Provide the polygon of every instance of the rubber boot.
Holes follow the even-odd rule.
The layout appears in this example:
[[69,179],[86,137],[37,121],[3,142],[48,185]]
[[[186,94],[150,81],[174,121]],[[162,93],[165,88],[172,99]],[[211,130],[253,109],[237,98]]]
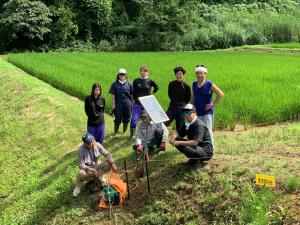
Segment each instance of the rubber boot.
[[123,134],[126,133],[128,127],[128,123],[123,123]]
[[114,136],[112,137],[117,138],[118,137],[119,125],[114,124]]
[[135,128],[130,128],[130,135],[129,139],[132,139],[134,135],[135,132]]

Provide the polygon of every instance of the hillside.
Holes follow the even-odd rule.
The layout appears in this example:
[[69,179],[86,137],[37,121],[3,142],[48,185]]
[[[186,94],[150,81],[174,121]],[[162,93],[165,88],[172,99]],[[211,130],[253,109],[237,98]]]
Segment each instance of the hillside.
[[[31,76],[0,58],[0,137],[0,157],[1,163],[0,172],[0,224],[114,224],[116,218],[118,224],[236,224],[241,223],[266,224],[271,221],[277,224],[295,224],[300,221],[299,212],[300,190],[299,172],[300,168],[300,122],[275,125],[264,128],[254,128],[247,131],[235,132],[216,132],[216,149],[214,158],[202,171],[196,172],[188,171],[182,163],[187,160],[175,150],[169,147],[164,155],[156,156],[152,159],[165,161],[150,161],[152,195],[147,197],[145,178],[137,182],[134,178],[131,183],[131,200],[127,200],[123,208],[117,209],[111,218],[108,210],[95,210],[92,206],[98,196],[83,192],[77,199],[71,196],[77,170],[76,149],[80,142],[81,135],[85,130],[86,119],[83,110],[83,102],[66,94]],[[107,137],[104,145],[114,154],[122,174],[122,160],[127,159],[130,166],[130,177],[134,169],[131,143],[124,137],[115,142],[111,141],[112,129],[112,118],[106,114]],[[263,173],[275,175],[277,184],[275,189],[261,189],[252,185],[255,173]]]

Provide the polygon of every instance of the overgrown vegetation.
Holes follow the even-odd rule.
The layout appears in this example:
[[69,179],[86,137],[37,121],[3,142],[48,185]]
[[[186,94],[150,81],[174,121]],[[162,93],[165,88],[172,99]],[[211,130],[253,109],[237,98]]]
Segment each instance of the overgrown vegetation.
[[300,59],[298,55],[280,54],[261,54],[245,52],[217,51],[213,52],[155,53],[43,53],[13,54],[9,55],[9,61],[56,87],[82,99],[90,90],[92,83],[98,81],[103,85],[104,94],[107,98],[107,106],[109,111],[111,98],[107,91],[114,80],[118,68],[126,67],[131,81],[138,76],[138,68],[145,63],[150,67],[150,76],[161,86],[156,96],[165,109],[168,107],[169,101],[167,94],[167,88],[168,82],[174,79],[173,68],[178,65],[184,66],[188,71],[185,78],[190,85],[195,80],[194,69],[197,64],[205,64],[209,69],[208,79],[211,79],[224,90],[226,96],[216,110],[216,128],[233,128],[237,123],[248,124],[268,124],[298,118],[300,110],[300,96],[299,85],[300,81],[299,70]]
[[171,51],[180,50],[191,50],[225,48],[247,44],[255,44],[300,41],[300,26],[299,0],[254,0],[250,1],[238,0],[211,0],[207,1],[193,0],[158,0],[154,1],[134,0],[123,1],[119,0],[77,0],[73,1],[59,0],[54,1],[42,0],[5,0],[0,2],[0,51],[13,51],[28,50],[47,51],[51,50],[66,51],[97,51],[167,50]]

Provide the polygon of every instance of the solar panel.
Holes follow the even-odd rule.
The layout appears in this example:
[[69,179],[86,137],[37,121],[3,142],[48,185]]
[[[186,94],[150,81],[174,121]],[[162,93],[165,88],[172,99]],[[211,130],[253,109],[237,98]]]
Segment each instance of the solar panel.
[[168,116],[166,114],[161,106],[157,100],[154,95],[148,95],[150,96],[140,97],[139,96],[139,100],[143,107],[149,115],[153,123],[159,123],[164,122],[169,120]]

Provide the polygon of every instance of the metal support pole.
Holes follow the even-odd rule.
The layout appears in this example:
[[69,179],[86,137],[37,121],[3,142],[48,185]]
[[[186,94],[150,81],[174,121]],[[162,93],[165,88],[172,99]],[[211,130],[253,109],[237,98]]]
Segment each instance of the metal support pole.
[[149,152],[148,145],[148,135],[149,123],[147,126],[146,133],[145,142],[146,140],[145,153],[145,165],[147,180],[148,192],[150,195],[150,191],[151,193],[150,186],[149,174],[148,165]]
[[126,160],[124,160],[124,165],[126,178],[127,188],[128,198],[130,201],[130,192],[129,183],[128,176],[127,167]]
[[146,170],[147,180],[148,191],[149,195],[151,191],[150,185],[149,174],[148,167],[148,163],[147,156],[145,156],[145,166]]
[[139,182],[139,171],[138,158],[137,150],[135,150],[135,155],[136,163],[136,167],[137,179]]

